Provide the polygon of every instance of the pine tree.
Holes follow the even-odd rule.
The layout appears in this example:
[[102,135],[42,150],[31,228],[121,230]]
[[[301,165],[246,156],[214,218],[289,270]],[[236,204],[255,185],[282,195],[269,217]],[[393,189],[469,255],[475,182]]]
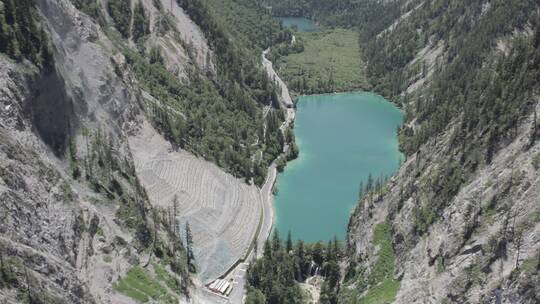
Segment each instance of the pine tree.
[[144,7],[140,0],[136,4],[134,9],[133,18],[133,22],[132,35],[133,39],[137,42],[142,38],[149,33],[149,22],[145,12]]
[[359,203],[361,201],[363,196],[364,188],[363,182],[360,182],[358,195],[358,199]]
[[373,174],[369,173],[367,182],[366,187],[366,192],[368,192],[372,190],[373,186],[373,180],[372,175]]
[[246,304],[265,304],[267,303],[265,295],[258,289],[254,288],[249,288],[247,294],[245,301]]
[[274,232],[272,242],[272,250],[275,252],[277,252],[281,250],[281,240],[279,236],[279,233],[277,229],[275,229]]
[[7,275],[6,274],[5,266],[4,264],[3,253],[1,249],[0,251],[0,270],[2,279],[5,281]]
[[149,58],[150,65],[151,64],[163,64],[164,62],[164,60],[161,54],[161,52],[159,46],[155,46],[150,49]]
[[264,253],[264,257],[269,260],[272,259],[272,247],[270,241],[267,239],[264,244],[264,249],[263,247]]
[[341,255],[341,248],[339,242],[339,241],[335,235],[333,241],[333,246],[332,248],[333,252],[333,256],[336,261]]
[[323,256],[324,252],[323,246],[321,242],[319,240],[313,247],[312,254],[312,258],[315,263],[320,266],[321,265],[323,264],[324,258]]
[[178,210],[178,203],[179,205],[178,199],[178,195],[175,194],[173,198],[173,213],[172,217],[175,218],[176,218]]
[[116,26],[117,30],[121,33],[124,38],[128,38],[130,33],[130,26],[132,14],[130,3],[130,0],[109,0],[107,8],[108,8],[109,14],[112,18]]
[[538,134],[538,128],[537,115],[536,110],[534,110],[533,115],[533,119],[530,133],[529,142],[527,146],[527,149],[529,149],[535,144]]
[[306,275],[306,258],[305,253],[304,242],[300,239],[297,244],[296,254],[298,262],[299,274],[299,280],[302,281],[305,279]]
[[335,258],[333,258],[332,246],[332,242],[331,240],[327,242],[327,246],[326,247],[324,261],[327,262],[331,261]]
[[537,24],[534,37],[533,45],[535,49],[539,49],[540,47],[540,23],[537,23]]
[[193,246],[193,239],[191,230],[189,224],[189,222],[186,222],[185,227],[186,246],[187,254],[187,260],[188,266],[190,269],[194,269],[194,265],[193,263],[194,259]]
[[28,301],[30,304],[34,303],[34,302],[32,294],[32,290],[30,282],[30,278],[28,274],[28,270],[26,266],[24,267],[25,271],[25,279],[27,287],[27,293]]
[[291,231],[289,230],[286,243],[286,247],[287,253],[290,253],[293,249],[293,243],[292,238]]

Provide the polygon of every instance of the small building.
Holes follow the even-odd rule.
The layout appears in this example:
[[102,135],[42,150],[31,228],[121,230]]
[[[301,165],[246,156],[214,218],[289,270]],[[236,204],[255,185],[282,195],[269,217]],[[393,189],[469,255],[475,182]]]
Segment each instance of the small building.
[[216,279],[215,281],[208,285],[207,286],[210,290],[216,293],[218,293],[222,295],[228,296],[232,290],[232,284],[229,282],[225,280],[220,279]]

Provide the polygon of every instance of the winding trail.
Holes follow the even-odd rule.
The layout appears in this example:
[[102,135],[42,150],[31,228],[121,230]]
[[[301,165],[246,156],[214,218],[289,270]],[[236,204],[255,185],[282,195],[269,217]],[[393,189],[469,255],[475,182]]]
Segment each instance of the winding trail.
[[[273,67],[273,63],[265,57],[270,52],[270,48],[267,49],[262,52],[262,63],[265,68],[270,79],[272,79],[281,89],[281,103],[287,108],[293,107],[293,102],[290,96],[288,88],[276,72]],[[293,40],[295,39],[293,35]]]
[[[227,274],[225,278],[227,280],[232,279],[234,288],[230,295],[227,303],[236,304],[244,303],[245,292],[246,272],[249,262],[262,256],[265,241],[269,238],[273,227],[274,218],[273,199],[273,194],[272,192],[277,176],[276,160],[268,168],[266,181],[260,189],[260,193],[262,205],[262,221],[256,237],[256,244],[247,255],[247,259],[240,263]],[[265,49],[262,54],[262,62],[269,76],[281,90],[280,101],[282,108],[286,109],[286,119],[280,127],[282,133],[286,131],[295,119],[295,111],[293,102],[286,85],[274,70],[272,62],[265,57],[269,53],[270,49]],[[290,146],[286,144],[283,150],[283,154],[287,153]]]
[[[273,195],[272,191],[277,178],[277,169],[276,160],[274,160],[268,170],[267,174],[267,178],[260,191],[262,196],[263,208],[263,222],[257,238],[257,247],[261,250],[257,250],[257,258],[262,256],[262,249],[266,240],[270,235],[273,227],[274,212],[273,207]],[[293,102],[286,85],[274,70],[272,62],[267,59],[266,56],[270,50],[269,48],[262,52],[262,61],[270,78],[281,88],[281,95],[280,102],[283,108],[286,109],[286,119],[280,127],[282,133],[286,131],[295,119],[295,111]],[[286,154],[290,146],[286,143],[281,154]],[[293,41],[295,39],[293,35]]]

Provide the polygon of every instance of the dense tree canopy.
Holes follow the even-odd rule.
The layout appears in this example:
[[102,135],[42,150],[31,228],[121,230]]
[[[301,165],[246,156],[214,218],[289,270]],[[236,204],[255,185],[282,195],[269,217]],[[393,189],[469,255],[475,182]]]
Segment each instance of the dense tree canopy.
[[306,245],[301,239],[294,246],[290,232],[285,242],[280,237],[276,230],[271,240],[267,240],[263,248],[264,256],[250,265],[247,276],[249,285],[247,298],[254,303],[267,303],[271,304],[288,303],[303,303],[305,297],[297,282],[304,282],[309,276],[318,275],[325,277],[325,281],[323,285],[322,299],[325,299],[320,303],[337,303],[337,293],[339,289],[340,272],[338,262],[342,255],[340,243],[335,239],[326,246],[321,242]]
[[130,34],[131,21],[132,13],[131,7],[130,0],[112,0],[107,3],[108,12],[115,24],[116,29],[121,33],[124,38],[129,38]]
[[47,67],[51,65],[53,61],[53,54],[46,33],[40,24],[39,15],[32,0],[0,0],[0,52],[4,53],[16,60],[28,59],[39,67]]

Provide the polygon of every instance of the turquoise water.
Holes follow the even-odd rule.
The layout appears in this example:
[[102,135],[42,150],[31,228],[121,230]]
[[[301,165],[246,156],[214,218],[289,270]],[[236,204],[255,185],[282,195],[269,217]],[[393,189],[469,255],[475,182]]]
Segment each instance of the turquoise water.
[[403,116],[400,110],[380,96],[370,93],[357,92],[328,95],[316,95],[301,97],[297,105],[297,114],[295,124],[295,134],[300,150],[299,158],[289,163],[284,172],[279,175],[277,183],[278,194],[275,199],[276,227],[283,237],[290,230],[294,238],[310,242],[321,240],[327,241],[335,236],[343,240],[345,236],[349,216],[357,201],[360,181],[365,183],[370,172],[376,177],[382,174],[390,176],[397,170],[402,156],[398,149],[398,145],[396,128],[402,123]]
[[291,27],[295,25],[297,26],[298,31],[303,32],[311,32],[318,31],[319,27],[312,20],[302,17],[275,17],[282,22],[285,27]]

